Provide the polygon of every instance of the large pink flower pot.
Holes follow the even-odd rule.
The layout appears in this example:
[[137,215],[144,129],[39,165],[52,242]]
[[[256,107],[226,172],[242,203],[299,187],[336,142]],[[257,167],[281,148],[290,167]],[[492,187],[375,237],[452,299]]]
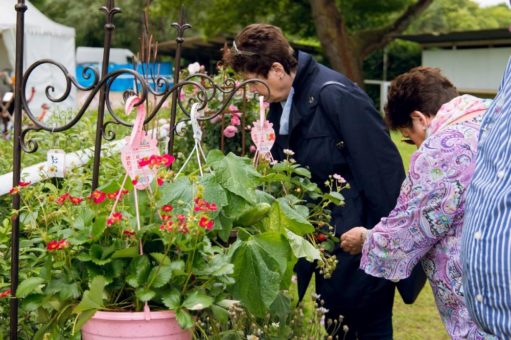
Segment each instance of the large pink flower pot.
[[149,312],[149,320],[147,320],[144,312],[104,312],[98,311],[82,328],[82,340],[140,339],[165,340],[188,340],[192,339],[192,335],[190,331],[181,329],[177,322],[174,312],[169,311]]

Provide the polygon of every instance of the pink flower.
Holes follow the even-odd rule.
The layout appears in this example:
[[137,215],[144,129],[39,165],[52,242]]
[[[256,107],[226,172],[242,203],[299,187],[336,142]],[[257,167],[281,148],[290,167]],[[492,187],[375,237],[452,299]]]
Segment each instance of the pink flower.
[[250,145],[250,148],[249,149],[251,153],[257,152],[255,151],[257,150],[256,147],[254,145]]
[[230,125],[226,127],[223,132],[224,136],[228,138],[233,138],[236,134],[238,131],[238,129],[234,126]]
[[239,116],[235,114],[233,114],[231,118],[231,125],[235,126],[239,126],[241,123]]
[[228,109],[230,111],[228,112],[234,113],[238,113],[239,111],[238,107],[235,105],[233,105],[231,104]]
[[213,124],[215,124],[219,122],[223,119],[223,114],[219,114],[210,119],[210,123]]

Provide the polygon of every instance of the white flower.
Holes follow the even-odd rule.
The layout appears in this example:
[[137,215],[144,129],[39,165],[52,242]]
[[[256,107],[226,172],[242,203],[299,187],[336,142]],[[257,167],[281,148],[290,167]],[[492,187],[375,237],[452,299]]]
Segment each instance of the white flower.
[[252,334],[247,336],[247,340],[260,340],[258,339],[260,338],[255,335]]
[[342,176],[338,174],[334,174],[333,177],[336,180],[340,183],[343,184],[341,183],[346,183],[346,181]]
[[321,295],[314,292],[312,292],[311,295],[312,298],[316,300],[319,300],[321,296]]
[[197,62],[193,63],[188,65],[188,71],[190,75],[191,75],[195,74],[199,72],[201,67],[199,63]]
[[285,155],[289,156],[293,156],[295,154],[292,150],[288,149],[284,149],[283,152]]
[[278,329],[280,327],[280,323],[278,322],[273,322],[272,324],[271,322],[271,327]]
[[318,309],[317,307],[317,311],[322,314],[323,314],[323,315],[328,313],[329,311],[329,310],[323,307],[319,307]]
[[346,333],[349,331],[349,327],[346,325],[344,325],[343,328],[343,332]]

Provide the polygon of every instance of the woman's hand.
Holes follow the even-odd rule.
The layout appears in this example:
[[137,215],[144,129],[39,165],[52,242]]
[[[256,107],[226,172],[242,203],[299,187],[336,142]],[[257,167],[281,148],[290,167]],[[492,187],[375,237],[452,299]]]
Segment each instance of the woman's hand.
[[363,227],[355,227],[347,232],[341,235],[340,241],[340,245],[342,249],[352,255],[356,255],[361,253],[363,245],[365,241],[368,230]]

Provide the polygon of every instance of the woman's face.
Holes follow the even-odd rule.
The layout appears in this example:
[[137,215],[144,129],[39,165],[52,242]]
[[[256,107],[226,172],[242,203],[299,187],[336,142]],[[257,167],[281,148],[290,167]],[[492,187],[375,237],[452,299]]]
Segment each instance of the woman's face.
[[271,103],[274,102],[281,102],[286,100],[291,89],[294,78],[294,73],[288,75],[281,64],[276,62],[272,66],[266,77],[253,73],[243,73],[242,75],[245,80],[252,79],[257,79],[265,81],[267,83],[270,90],[270,94],[267,98],[268,92],[266,86],[260,83],[253,83],[249,86],[251,91],[266,97],[266,101]]
[[411,115],[412,123],[412,127],[403,127],[399,129],[404,139],[403,141],[408,144],[415,144],[418,149],[427,137],[427,129],[431,122],[431,117],[427,116],[422,113],[418,111],[414,111]]

